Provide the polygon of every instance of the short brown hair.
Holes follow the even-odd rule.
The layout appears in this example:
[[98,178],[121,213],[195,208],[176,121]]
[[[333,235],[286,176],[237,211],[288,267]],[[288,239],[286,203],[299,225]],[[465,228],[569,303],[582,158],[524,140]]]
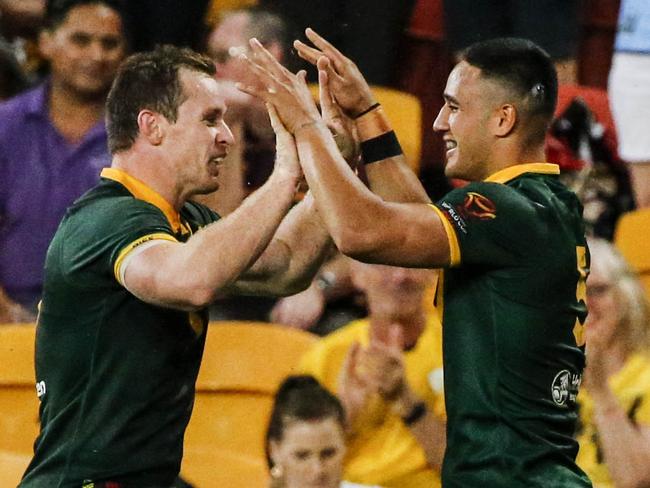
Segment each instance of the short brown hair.
[[186,48],[180,48],[169,45],[158,46],[152,51],[132,55],[123,62],[113,83],[106,102],[106,121],[109,149],[111,154],[130,149],[139,132],[137,118],[140,110],[149,109],[161,114],[171,122],[176,122],[178,108],[187,97],[181,84],[179,73],[181,68],[213,76],[216,71],[213,61],[209,58]]

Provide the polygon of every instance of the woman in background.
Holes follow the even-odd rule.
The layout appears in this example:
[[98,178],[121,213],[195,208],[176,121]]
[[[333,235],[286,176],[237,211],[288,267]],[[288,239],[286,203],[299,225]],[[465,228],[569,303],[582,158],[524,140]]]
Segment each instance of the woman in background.
[[340,487],[345,449],[345,414],[339,400],[320,385],[313,376],[302,375],[288,377],[281,385],[276,395],[266,438],[267,457],[271,471],[271,488],[336,488]]
[[587,362],[585,373],[585,385],[578,398],[580,407],[579,452],[576,463],[591,477],[594,488],[613,487],[650,487],[650,316],[643,288],[638,279],[623,258],[609,242],[599,239],[589,241],[591,256],[591,273],[587,281],[587,302],[589,313],[586,324]]

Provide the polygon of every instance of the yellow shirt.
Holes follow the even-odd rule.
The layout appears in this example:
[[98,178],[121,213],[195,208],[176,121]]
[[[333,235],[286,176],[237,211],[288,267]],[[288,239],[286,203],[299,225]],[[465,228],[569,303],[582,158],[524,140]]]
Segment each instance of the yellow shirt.
[[[640,425],[650,426],[650,358],[640,355],[634,355],[629,359],[621,370],[611,377],[609,383],[615,395],[630,418]],[[593,418],[593,402],[585,388],[582,388],[578,396],[580,411],[580,427],[578,437],[580,448],[576,461],[592,481],[594,488],[613,488],[613,484],[611,479],[600,448],[599,436]]]
[[[344,480],[365,485],[378,485],[388,488],[431,488],[440,486],[439,473],[428,467],[424,451],[410,431],[381,398],[377,397],[371,399],[355,426],[355,433],[349,442],[344,471]],[[444,419],[443,377],[442,362],[442,336],[441,325],[436,315],[429,314],[425,329],[413,349],[405,353],[405,365],[407,380],[415,394],[425,401],[430,411]],[[351,323],[320,340],[302,359],[301,370],[314,376],[333,392],[337,390],[339,374],[345,357],[351,345],[356,341],[367,346],[369,339],[369,320],[363,319]]]

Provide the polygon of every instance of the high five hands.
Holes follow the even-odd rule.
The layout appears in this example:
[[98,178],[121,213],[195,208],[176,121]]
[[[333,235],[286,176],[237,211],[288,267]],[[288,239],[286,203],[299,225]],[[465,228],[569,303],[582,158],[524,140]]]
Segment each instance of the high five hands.
[[[295,45],[299,55],[319,68],[319,93],[322,115],[319,113],[306,81],[306,73],[301,70],[295,75],[285,68],[255,39],[249,40],[252,56],[242,55],[251,71],[261,82],[261,87],[249,86],[238,84],[239,89],[266,102],[275,107],[279,118],[290,133],[294,134],[299,130],[323,122],[329,128],[342,155],[353,167],[358,157],[359,152],[354,123],[348,116],[355,113],[357,107],[364,106],[363,110],[374,103],[369,87],[354,63],[345,57],[335,48],[312,30],[307,28],[307,34],[321,51],[296,40]],[[333,58],[332,64],[324,52]],[[331,93],[333,88],[338,93]]]
[[374,105],[376,101],[367,82],[354,62],[345,56],[334,46],[310,28],[305,31],[307,37],[315,47],[311,47],[299,40],[294,41],[294,47],[300,57],[317,67],[319,71],[319,83],[327,83],[334,99],[348,117],[354,118]]

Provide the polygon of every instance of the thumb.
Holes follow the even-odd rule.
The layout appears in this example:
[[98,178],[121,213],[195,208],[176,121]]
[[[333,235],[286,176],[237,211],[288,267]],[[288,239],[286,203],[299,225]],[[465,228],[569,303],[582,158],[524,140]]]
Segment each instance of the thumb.
[[278,134],[288,132],[286,128],[280,118],[275,107],[271,104],[267,102],[266,105],[272,127],[275,133]]
[[398,324],[391,324],[388,334],[388,345],[391,350],[397,352],[401,353],[403,351],[404,343],[404,335],[402,326]]
[[319,94],[322,115],[323,119],[327,121],[332,119],[338,114],[334,102],[330,88],[330,76],[329,72],[331,69],[330,60],[322,55],[318,60],[317,64],[318,68]]

